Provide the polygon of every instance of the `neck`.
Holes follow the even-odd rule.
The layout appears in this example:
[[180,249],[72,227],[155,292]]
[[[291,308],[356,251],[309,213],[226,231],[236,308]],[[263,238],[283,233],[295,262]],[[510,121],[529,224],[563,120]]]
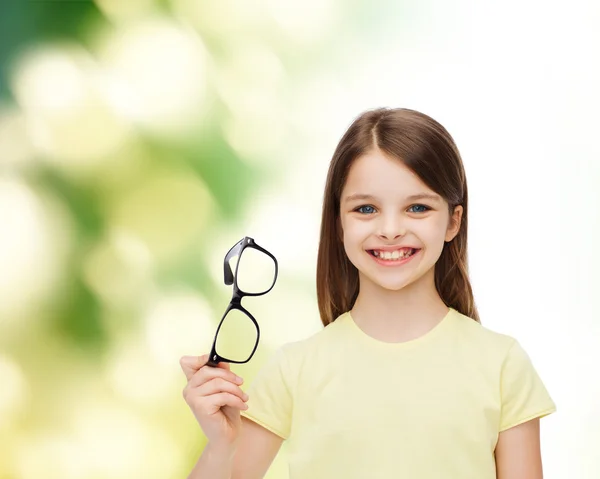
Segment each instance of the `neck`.
[[448,308],[441,299],[435,287],[432,271],[415,282],[397,291],[387,290],[362,277],[360,279],[359,293],[351,312],[352,317],[358,326],[368,335],[385,342],[399,342],[408,341],[423,335],[437,325],[448,312]]

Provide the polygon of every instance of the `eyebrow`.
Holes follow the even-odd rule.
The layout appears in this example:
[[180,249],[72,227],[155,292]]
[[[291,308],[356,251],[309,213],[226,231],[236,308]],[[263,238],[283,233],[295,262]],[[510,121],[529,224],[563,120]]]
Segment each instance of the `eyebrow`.
[[[428,200],[437,202],[441,201],[441,197],[437,194],[423,193],[418,193],[420,194],[411,195],[406,198],[407,201]],[[367,194],[362,194],[358,193],[346,197],[345,202],[357,201],[358,200],[378,200],[375,196]]]

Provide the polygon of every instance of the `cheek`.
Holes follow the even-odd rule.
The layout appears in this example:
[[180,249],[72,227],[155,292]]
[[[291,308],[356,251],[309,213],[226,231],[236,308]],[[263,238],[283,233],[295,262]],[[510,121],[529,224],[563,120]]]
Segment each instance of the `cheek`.
[[445,240],[446,226],[443,221],[437,220],[426,224],[425,222],[416,225],[413,231],[429,248],[434,250],[441,249]]
[[423,233],[427,236],[424,238],[429,246],[430,250],[436,254],[441,253],[445,242],[446,226],[443,222],[439,221],[435,225],[431,225],[432,227],[428,229],[428,231]]
[[343,239],[346,244],[351,243],[359,241],[363,241],[365,238],[371,234],[371,229],[367,222],[352,220],[353,219],[348,219],[342,222],[342,229]]

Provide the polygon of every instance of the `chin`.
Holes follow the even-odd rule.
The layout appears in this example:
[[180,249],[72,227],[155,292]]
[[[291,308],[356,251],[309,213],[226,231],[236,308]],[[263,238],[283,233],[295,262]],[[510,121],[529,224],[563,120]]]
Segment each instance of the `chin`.
[[414,278],[385,278],[379,277],[375,275],[370,274],[360,273],[361,280],[361,284],[370,283],[373,287],[382,289],[388,291],[399,291],[414,283]]
[[365,282],[370,283],[373,287],[392,292],[398,291],[417,286],[417,284],[423,282],[428,283],[428,273],[419,270],[415,271],[397,272],[393,274],[382,274],[378,271],[374,271],[367,269],[359,269],[359,274],[361,277],[361,285]]
[[376,282],[372,281],[375,285],[384,290],[392,292],[396,292],[405,289],[410,286],[415,282],[409,281],[387,282]]

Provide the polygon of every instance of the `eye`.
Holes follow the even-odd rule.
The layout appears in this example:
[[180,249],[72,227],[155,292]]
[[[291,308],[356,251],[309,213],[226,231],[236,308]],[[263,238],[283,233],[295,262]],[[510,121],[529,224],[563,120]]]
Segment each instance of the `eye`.
[[375,208],[373,206],[369,205],[363,205],[355,209],[354,210],[354,211],[367,215],[371,214],[375,212]]
[[429,208],[428,206],[420,204],[415,204],[417,205],[413,205],[408,209],[410,210],[414,208],[419,208],[419,210],[414,210],[411,212],[416,213],[423,213],[428,211],[432,208]]

